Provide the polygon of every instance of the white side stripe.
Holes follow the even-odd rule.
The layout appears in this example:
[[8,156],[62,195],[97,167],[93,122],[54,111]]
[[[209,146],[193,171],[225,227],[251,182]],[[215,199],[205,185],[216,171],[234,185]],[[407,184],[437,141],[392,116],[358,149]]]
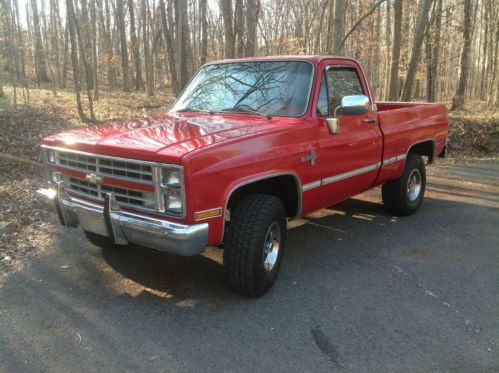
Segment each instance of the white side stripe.
[[316,188],[320,186],[321,186],[321,180],[317,180],[317,181],[302,185],[302,190],[303,192],[309,190]]
[[380,167],[380,163],[378,162],[379,163],[374,164],[354,170],[344,173],[333,176],[323,179],[322,180],[322,185],[330,184],[331,183],[342,180],[362,174],[368,172],[375,170]]
[[[302,185],[302,192],[314,189],[321,186],[333,183],[339,181],[366,173],[377,169],[381,166],[381,162],[379,162],[374,164],[354,170],[344,173],[336,175]],[[388,165],[404,159],[406,158],[406,154],[401,154],[384,160],[382,164],[384,165]]]
[[386,159],[383,161],[383,165],[386,165],[391,164],[404,159],[406,158],[406,154],[399,154],[401,155],[394,156],[390,158]]

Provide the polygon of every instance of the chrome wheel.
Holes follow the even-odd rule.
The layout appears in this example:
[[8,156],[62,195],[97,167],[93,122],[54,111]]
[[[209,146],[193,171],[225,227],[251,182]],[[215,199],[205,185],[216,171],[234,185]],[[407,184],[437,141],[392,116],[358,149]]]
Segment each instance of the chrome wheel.
[[267,232],[264,247],[263,264],[266,271],[269,272],[274,268],[276,264],[278,259],[281,242],[281,228],[280,224],[276,221],[274,221],[269,228]]
[[422,186],[422,178],[419,169],[415,168],[411,172],[408,178],[407,185],[407,193],[408,199],[412,202],[416,200],[419,196],[421,192]]

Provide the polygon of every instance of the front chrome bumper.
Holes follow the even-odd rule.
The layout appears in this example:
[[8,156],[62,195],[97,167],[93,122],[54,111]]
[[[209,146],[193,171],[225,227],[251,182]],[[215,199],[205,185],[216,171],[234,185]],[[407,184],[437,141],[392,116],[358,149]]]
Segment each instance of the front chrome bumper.
[[55,188],[43,188],[36,191],[36,197],[39,202],[57,211],[61,224],[71,227],[81,226],[84,230],[108,237],[115,244],[124,245],[132,243],[183,256],[190,256],[200,254],[205,250],[208,239],[208,223],[186,225],[123,211],[117,204],[115,196],[111,193],[106,195],[104,206],[96,204],[80,199],[68,196],[64,189],[63,182],[59,182]]

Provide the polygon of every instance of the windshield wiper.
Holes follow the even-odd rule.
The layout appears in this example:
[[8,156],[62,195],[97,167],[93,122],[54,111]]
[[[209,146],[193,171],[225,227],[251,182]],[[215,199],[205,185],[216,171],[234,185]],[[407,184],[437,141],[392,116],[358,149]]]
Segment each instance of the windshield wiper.
[[219,111],[224,112],[243,113],[247,113],[264,116],[268,119],[272,119],[272,116],[264,113],[262,113],[248,106],[244,105],[238,105],[238,106],[227,108],[222,109]]
[[215,112],[207,110],[194,107],[184,107],[186,108],[182,108],[174,111],[179,112],[202,112],[211,114],[215,114],[213,113]]

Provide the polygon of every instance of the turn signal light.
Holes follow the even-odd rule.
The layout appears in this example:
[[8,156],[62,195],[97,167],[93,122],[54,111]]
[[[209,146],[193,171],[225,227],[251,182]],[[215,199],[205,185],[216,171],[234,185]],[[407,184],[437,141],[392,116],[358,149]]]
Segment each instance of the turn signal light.
[[218,208],[214,209],[198,212],[195,213],[195,220],[200,220],[214,217],[221,216],[222,209],[221,208]]

